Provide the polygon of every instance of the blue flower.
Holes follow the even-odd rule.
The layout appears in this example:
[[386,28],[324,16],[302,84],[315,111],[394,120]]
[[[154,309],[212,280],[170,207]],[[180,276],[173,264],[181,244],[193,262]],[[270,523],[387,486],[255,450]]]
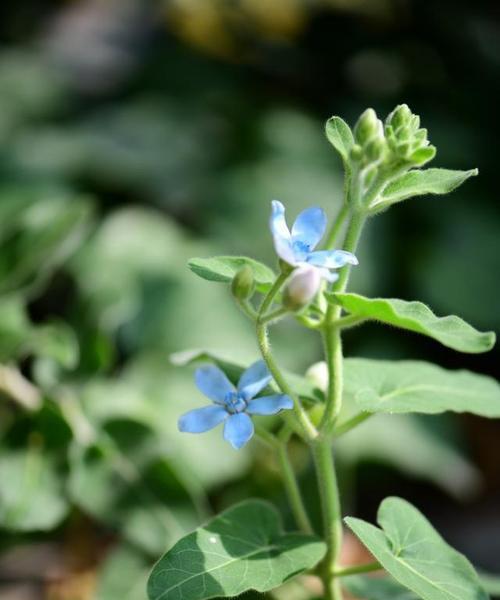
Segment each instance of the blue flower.
[[336,273],[331,273],[329,269],[336,269],[348,264],[357,265],[358,261],[354,254],[341,250],[333,250],[313,251],[324,235],[327,223],[326,215],[321,207],[313,207],[306,209],[300,213],[294,223],[290,233],[285,218],[285,208],[281,202],[274,200],[272,204],[272,210],[270,222],[270,226],[276,252],[281,259],[290,265],[295,267],[307,264],[317,268],[320,272],[321,277],[332,283],[339,277]]
[[207,431],[224,422],[224,438],[236,449],[243,447],[253,435],[254,428],[250,415],[273,415],[284,409],[293,409],[293,402],[289,396],[282,394],[269,395],[256,398],[255,396],[267,386],[272,378],[264,362],[260,360],[251,365],[241,376],[236,389],[219,367],[208,365],[197,369],[195,376],[195,382],[200,391],[213,401],[213,405],[190,411],[179,418],[178,427],[181,432],[200,433]]

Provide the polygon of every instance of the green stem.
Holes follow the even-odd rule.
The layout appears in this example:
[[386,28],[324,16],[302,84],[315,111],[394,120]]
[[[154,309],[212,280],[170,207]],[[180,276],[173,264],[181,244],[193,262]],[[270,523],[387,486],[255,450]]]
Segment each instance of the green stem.
[[333,432],[333,436],[336,438],[346,433],[354,428],[372,416],[375,413],[365,412],[360,412],[342,423],[334,428]]
[[313,530],[306,510],[303,501],[294,471],[289,458],[286,443],[280,443],[277,447],[278,456],[282,475],[289,502],[296,522],[300,529],[305,533],[311,534]]
[[355,315],[346,315],[348,316],[341,317],[335,321],[335,326],[344,329],[356,326],[365,322],[368,320],[367,318]]
[[279,319],[284,316],[290,312],[285,307],[281,307],[261,317],[260,321],[263,323],[268,324]]
[[323,340],[328,373],[328,385],[325,409],[320,426],[320,431],[331,431],[340,412],[342,404],[343,380],[343,360],[341,334],[340,329],[331,325],[323,331]]
[[325,249],[329,249],[333,248],[333,247],[342,227],[349,213],[349,205],[346,201],[341,208],[327,235],[327,237],[324,245]]
[[323,523],[324,536],[327,546],[327,552],[323,562],[322,578],[325,586],[325,600],[342,600],[342,594],[339,582],[335,575],[342,542],[342,529],[340,499],[336,474],[330,442],[328,439],[321,439],[312,445],[313,455],[320,495]]
[[338,569],[335,573],[335,577],[344,577],[359,574],[371,572],[383,569],[379,562],[373,562],[371,563]]
[[301,429],[302,433],[306,439],[312,440],[317,437],[317,433],[316,429],[310,420],[297,394],[295,394],[283,375],[272,354],[269,340],[267,324],[262,319],[272,304],[282,285],[288,276],[288,274],[282,272],[278,277],[270,290],[264,299],[260,309],[257,321],[257,339],[260,351],[265,362],[269,370],[275,381],[283,393],[289,396],[293,401],[294,406],[293,410]]
[[252,304],[247,300],[236,299],[237,303],[243,313],[253,321],[255,321],[256,320],[258,315]]

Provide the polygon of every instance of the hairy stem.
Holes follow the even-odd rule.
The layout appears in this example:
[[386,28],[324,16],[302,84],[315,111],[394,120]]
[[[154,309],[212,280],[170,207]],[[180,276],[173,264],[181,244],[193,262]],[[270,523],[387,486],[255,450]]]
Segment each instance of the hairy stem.
[[291,463],[289,457],[286,443],[280,443],[277,447],[277,451],[283,479],[289,502],[296,522],[300,529],[305,533],[312,533],[313,531],[307,512],[305,508],[299,486]]
[[313,454],[319,489],[322,513],[324,536],[327,546],[327,552],[323,562],[322,577],[325,587],[325,600],[342,600],[342,594],[338,580],[335,575],[342,542],[342,529],[340,499],[336,474],[330,440],[323,438],[312,445]]
[[344,577],[359,574],[371,572],[383,569],[379,562],[373,562],[371,563],[338,569],[335,573],[335,577]]
[[332,249],[337,239],[341,229],[349,213],[349,207],[348,203],[344,203],[339,212],[329,231],[324,245],[326,249]]
[[306,439],[311,440],[315,439],[317,435],[316,429],[310,420],[304,408],[298,395],[294,393],[273,357],[270,345],[267,326],[263,319],[266,315],[267,310],[271,307],[274,299],[288,275],[285,273],[281,273],[264,299],[260,309],[257,321],[257,340],[261,354],[267,366],[275,381],[283,393],[289,396],[293,401],[294,406],[293,410],[301,429],[301,432]]

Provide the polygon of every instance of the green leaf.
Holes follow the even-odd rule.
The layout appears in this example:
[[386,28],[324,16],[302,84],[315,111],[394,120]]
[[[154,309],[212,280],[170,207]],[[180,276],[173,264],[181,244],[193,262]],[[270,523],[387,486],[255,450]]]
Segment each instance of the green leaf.
[[326,135],[329,141],[341,156],[344,162],[348,161],[350,150],[354,144],[354,138],[351,130],[348,124],[344,120],[337,116],[334,116],[327,120],[325,131],[326,129]]
[[202,278],[210,281],[223,282],[231,282],[238,271],[245,266],[249,266],[252,270],[255,280],[257,290],[262,293],[266,293],[270,289],[276,278],[272,270],[262,263],[246,257],[230,256],[219,256],[210,258],[193,258],[188,261],[189,268],[196,274]]
[[485,590],[490,594],[494,596],[500,596],[500,574],[496,574],[486,573],[479,570],[479,577],[482,585]]
[[488,596],[482,588],[477,573],[466,558],[446,543],[422,514],[409,503],[402,499],[393,497],[383,501],[379,509],[377,519],[381,529],[360,519],[349,517],[344,520],[350,528],[386,570],[400,583],[424,600],[487,600]]
[[500,386],[497,381],[487,376],[477,374],[464,370],[447,370],[427,362],[410,360],[396,361],[387,361],[356,358],[346,360],[344,375],[346,396],[351,398],[361,410],[372,412],[395,413],[408,413],[412,412],[434,414],[450,411],[461,413],[466,412],[490,418],[500,418]]
[[0,480],[2,484],[0,488],[0,524],[3,528],[15,531],[45,531],[54,528],[65,516],[69,508],[63,492],[63,483],[51,458],[38,448],[31,448],[27,450],[4,452],[0,455]]
[[[211,362],[217,365],[228,377],[235,385],[246,367],[225,359],[212,352],[203,350],[186,350],[171,355],[170,359],[173,364],[179,366],[183,366],[205,362]],[[284,370],[284,374],[297,394],[302,398],[311,402],[315,403],[323,401],[323,393],[308,379],[299,375]]]
[[336,293],[335,297],[342,307],[351,314],[368,319],[373,319],[425,335],[438,341],[448,347],[462,352],[477,353],[489,351],[495,345],[495,334],[491,332],[480,332],[457,316],[438,317],[424,304],[420,302],[409,302],[404,300],[379,298],[372,299],[350,293]]
[[248,500],[228,509],[175,544],[154,567],[148,583],[148,596],[150,600],[201,600],[217,597],[231,597],[252,589],[263,592],[273,589],[291,577],[315,566],[325,554],[326,545],[316,537],[299,534],[283,534],[281,526],[280,517],[272,505],[258,500]]
[[402,201],[411,197],[432,194],[440,195],[449,193],[458,187],[470,177],[478,175],[478,170],[474,169],[466,171],[453,170],[434,168],[410,171],[399,176],[390,182],[385,188],[380,196],[371,206],[372,209],[384,208],[395,203]]
[[363,600],[418,600],[419,597],[393,579],[389,577],[357,576],[351,576],[342,581],[343,585],[351,595]]

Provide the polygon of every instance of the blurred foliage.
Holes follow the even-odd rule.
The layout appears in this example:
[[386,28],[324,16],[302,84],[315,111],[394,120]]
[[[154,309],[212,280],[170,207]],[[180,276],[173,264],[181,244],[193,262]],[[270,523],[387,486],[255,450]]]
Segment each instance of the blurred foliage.
[[[333,113],[351,119],[370,103],[381,112],[404,100],[420,113],[439,152],[437,163],[457,168],[480,167],[480,177],[448,198],[421,199],[373,222],[359,254],[363,266],[353,277],[356,292],[427,300],[438,314],[457,313],[481,328],[500,327],[498,307],[500,221],[495,197],[499,45],[499,16],[489,3],[344,0],[215,1],[177,0],[150,5],[133,0],[59,2],[24,0],[13,10],[2,7],[0,65],[0,543],[7,558],[18,545],[52,540],[68,550],[78,568],[96,569],[95,599],[143,598],[143,582],[153,561],[183,533],[195,527],[210,511],[252,494],[265,495],[286,510],[276,467],[257,442],[243,454],[229,451],[216,432],[199,438],[177,434],[176,416],[201,400],[188,370],[169,365],[169,353],[195,346],[222,352],[243,363],[257,357],[252,334],[224,287],[206,285],[187,270],[188,257],[244,253],[269,262],[272,252],[267,223],[270,199],[281,198],[294,213],[306,204],[321,203],[332,217],[341,201],[341,169],[323,134],[323,121]],[[488,471],[466,457],[471,446],[479,458],[490,450],[479,430],[463,420],[439,420],[437,425],[404,417],[388,436],[384,418],[379,416],[339,447],[347,493],[370,516],[380,482],[362,476],[366,466],[384,466],[389,483],[400,468],[416,480],[403,482],[426,502],[438,497],[451,508],[451,496],[493,503],[500,492],[499,469]],[[382,357],[429,358],[450,367],[467,367],[493,375],[498,363],[498,350],[483,358],[445,354],[428,339],[407,336],[393,344],[392,333],[370,325],[365,336],[355,329],[347,338],[347,353]],[[286,367],[302,372],[319,357],[320,348],[292,326],[277,328],[276,349]],[[299,449],[293,457],[306,483],[311,474]],[[480,556],[484,567],[494,569],[498,548]],[[84,530],[89,544],[70,542]],[[481,554],[475,547],[463,547],[473,559]],[[67,578],[74,569],[67,560]]]

